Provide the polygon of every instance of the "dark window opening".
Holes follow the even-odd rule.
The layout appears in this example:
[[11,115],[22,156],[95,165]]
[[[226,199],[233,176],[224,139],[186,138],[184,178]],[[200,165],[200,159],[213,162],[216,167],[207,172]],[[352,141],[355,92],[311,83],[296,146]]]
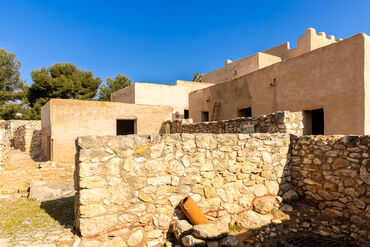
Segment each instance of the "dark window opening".
[[189,117],[189,110],[184,110],[184,119],[188,119]]
[[116,129],[116,134],[119,135],[123,135],[134,134],[135,132],[135,120],[117,120]]
[[209,112],[207,112],[203,111],[202,113],[201,111],[201,121],[204,122],[208,122],[209,120]]
[[239,109],[238,113],[238,117],[252,117],[252,108],[250,107],[246,108]]
[[324,135],[324,111],[322,107],[321,109],[317,109],[308,111],[304,111],[303,121],[304,125],[304,135]]

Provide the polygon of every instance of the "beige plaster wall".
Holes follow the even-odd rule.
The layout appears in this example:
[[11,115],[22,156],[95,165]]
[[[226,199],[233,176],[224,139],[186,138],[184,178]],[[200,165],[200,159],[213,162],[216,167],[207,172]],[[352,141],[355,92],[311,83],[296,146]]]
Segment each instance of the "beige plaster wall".
[[111,94],[111,101],[113,102],[130,103],[135,104],[135,84],[132,85],[127,87],[123,89],[117,91]]
[[270,65],[281,61],[281,58],[276,56],[264,53],[258,53],[253,55],[230,63],[229,64],[227,60],[224,67],[219,69],[202,75],[202,81],[207,82],[214,82],[216,83],[224,81],[244,75]]
[[295,57],[319,48],[341,41],[341,39],[337,39],[336,41],[333,35],[326,36],[325,32],[316,33],[315,28],[308,28],[305,32],[305,34],[299,37],[297,41],[297,47],[293,49],[290,49],[290,44],[287,42],[259,53],[253,55],[233,62],[231,60],[227,60],[224,67],[207,73],[202,75],[202,80],[208,82],[218,83],[233,79],[281,61],[290,58]]
[[192,91],[208,87],[214,84],[184,81],[177,81],[175,85],[168,85],[149,83],[141,83],[137,82],[133,85],[129,87],[120,90],[112,94],[111,100],[114,102],[119,102],[140,104],[169,106],[173,107],[173,112],[172,119],[177,119],[176,114],[175,114],[178,110],[179,114],[179,118],[184,118],[184,110],[188,109],[189,101],[188,95]]
[[51,143],[51,122],[50,105],[51,101],[48,101],[41,109],[41,141],[42,155],[44,160],[49,160],[49,148],[48,148]]
[[[196,122],[201,121],[201,111],[208,111],[211,115],[215,101],[221,103],[218,120],[231,119],[237,117],[237,113],[240,108],[252,107],[252,116],[262,115],[278,111],[298,111],[324,108],[325,128],[325,134],[364,134],[365,109],[364,96],[364,34],[359,34],[336,43],[272,65],[232,80],[217,84],[211,87],[190,93],[189,98],[190,117]],[[274,78],[277,82],[276,86],[270,86]]]
[[370,133],[370,37],[367,35],[365,35],[365,47],[364,45],[365,51],[365,84],[364,82],[365,90],[365,134],[369,135]]
[[[62,162],[70,162],[74,161],[75,151],[75,140],[77,136],[94,135],[116,135],[116,119],[136,119],[136,134],[143,134],[159,133],[162,122],[171,119],[172,107],[129,104],[122,103],[95,101],[69,100],[57,99],[52,99],[43,107],[42,114],[42,126],[46,128],[45,132],[50,131],[52,142],[52,154],[51,160]],[[47,149],[43,152],[47,154]]]

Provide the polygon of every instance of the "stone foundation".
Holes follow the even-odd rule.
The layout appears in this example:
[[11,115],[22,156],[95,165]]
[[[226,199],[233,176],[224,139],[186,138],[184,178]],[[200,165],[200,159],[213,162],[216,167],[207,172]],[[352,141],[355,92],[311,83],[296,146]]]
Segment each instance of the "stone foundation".
[[193,123],[191,119],[175,120],[167,121],[162,124],[161,133],[167,134],[182,133],[211,133],[215,134],[232,133],[286,133],[299,136],[303,135],[303,122],[302,124],[303,117],[302,112],[291,112],[285,111],[247,118],[241,117],[236,119],[206,122]]
[[[128,246],[144,245],[153,247],[155,243],[163,243],[170,224],[175,221],[184,217],[177,207],[180,200],[189,195],[194,199],[211,221],[218,220],[226,224],[239,222],[247,227],[259,227],[272,222],[276,217],[272,212],[282,202],[278,194],[282,194],[281,187],[289,188],[288,184],[291,179],[290,168],[287,162],[290,140],[289,134],[224,134],[220,135],[210,134],[171,134],[173,135],[131,136],[103,136],[80,137],[77,141],[77,157],[75,182],[76,196],[76,225],[83,238],[97,243],[101,241],[125,241]],[[283,196],[289,199],[298,194],[290,188]]]

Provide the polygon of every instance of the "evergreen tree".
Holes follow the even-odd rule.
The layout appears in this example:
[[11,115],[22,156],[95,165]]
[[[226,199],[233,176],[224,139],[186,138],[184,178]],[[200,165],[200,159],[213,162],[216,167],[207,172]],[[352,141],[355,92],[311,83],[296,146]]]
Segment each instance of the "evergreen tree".
[[19,70],[21,65],[19,61],[15,59],[15,54],[7,52],[5,49],[1,48],[0,51],[0,119],[18,119],[22,118],[22,104],[26,100],[25,96],[27,89],[26,85],[20,78],[20,74]]
[[107,80],[107,87],[106,85],[102,85],[99,92],[99,100],[106,101],[110,101],[110,98],[112,93],[128,86],[131,85],[131,79],[130,79],[124,74],[120,74],[118,73],[114,80],[112,78],[108,77]]
[[193,74],[193,81],[196,82],[201,82],[202,80],[202,75],[198,73],[194,73],[196,74]]
[[28,98],[30,105],[32,108],[30,113],[34,119],[40,119],[40,115],[41,107],[48,102],[51,98],[74,99],[80,99],[85,100],[94,98],[101,83],[101,79],[98,77],[94,78],[93,73],[90,71],[81,70],[71,63],[57,63],[48,68],[43,67],[39,70],[37,69],[32,71],[31,75],[34,83],[30,87],[28,93]]

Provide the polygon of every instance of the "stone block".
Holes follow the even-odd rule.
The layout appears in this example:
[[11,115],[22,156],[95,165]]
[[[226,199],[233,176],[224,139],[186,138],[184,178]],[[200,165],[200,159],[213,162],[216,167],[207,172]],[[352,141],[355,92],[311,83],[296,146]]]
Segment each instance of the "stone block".
[[29,197],[34,200],[42,201],[51,200],[72,196],[75,194],[73,182],[72,179],[70,182],[64,183],[53,181],[48,180],[48,181],[35,180],[31,182],[30,187]]
[[204,240],[213,239],[218,239],[227,235],[228,233],[228,225],[223,223],[224,222],[209,222],[209,223],[197,225],[194,226],[193,229],[192,235],[200,239],[206,239]]
[[117,225],[118,220],[118,216],[116,215],[104,215],[106,216],[102,216],[91,218],[80,218],[79,221],[79,229],[82,236],[93,235],[102,232],[107,231],[105,230],[110,229]]

